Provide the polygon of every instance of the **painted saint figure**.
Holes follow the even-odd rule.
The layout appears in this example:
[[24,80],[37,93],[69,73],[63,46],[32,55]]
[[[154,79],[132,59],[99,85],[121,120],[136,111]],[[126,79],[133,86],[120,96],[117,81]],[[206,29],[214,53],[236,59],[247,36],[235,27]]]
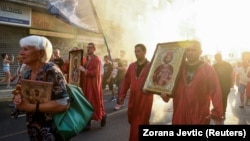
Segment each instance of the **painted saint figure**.
[[79,62],[77,58],[76,57],[73,61],[72,76],[71,74],[72,78],[71,76],[73,82],[78,82],[80,76],[80,72],[78,66],[78,62]]
[[163,86],[167,84],[170,80],[172,76],[173,72],[173,67],[170,63],[173,59],[173,53],[172,51],[168,51],[164,57],[163,60],[163,64],[159,65],[156,69],[153,75],[153,81],[154,85],[159,86]]

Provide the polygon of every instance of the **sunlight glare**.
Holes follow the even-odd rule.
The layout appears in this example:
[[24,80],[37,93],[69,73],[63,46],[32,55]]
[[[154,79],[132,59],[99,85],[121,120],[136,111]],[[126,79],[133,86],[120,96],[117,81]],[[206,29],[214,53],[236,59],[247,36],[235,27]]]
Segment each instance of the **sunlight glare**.
[[228,58],[230,53],[233,54],[233,58],[240,58],[241,52],[245,51],[249,51],[250,45],[249,35],[250,33],[250,27],[249,29],[250,22],[247,18],[250,12],[249,5],[250,7],[250,1],[246,0],[199,0],[193,1],[189,0],[185,1],[180,0],[176,0],[170,5],[166,6],[166,8],[156,16],[156,14],[154,18],[159,20],[154,20],[150,19],[145,22],[151,22],[148,25],[152,27],[150,33],[152,33],[150,37],[154,37],[153,39],[147,40],[147,44],[154,47],[149,48],[147,57],[150,58],[152,57],[157,43],[173,41],[179,40],[196,39],[201,41],[203,48],[203,54],[213,55],[217,52],[223,52],[224,58]]

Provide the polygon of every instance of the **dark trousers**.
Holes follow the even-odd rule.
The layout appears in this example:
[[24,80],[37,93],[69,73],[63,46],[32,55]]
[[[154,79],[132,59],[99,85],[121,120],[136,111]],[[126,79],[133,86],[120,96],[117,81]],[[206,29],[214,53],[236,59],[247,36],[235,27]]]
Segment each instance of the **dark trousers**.
[[226,112],[227,106],[228,96],[230,92],[230,88],[229,90],[226,90],[222,91],[222,97],[223,107],[223,111],[224,117]]

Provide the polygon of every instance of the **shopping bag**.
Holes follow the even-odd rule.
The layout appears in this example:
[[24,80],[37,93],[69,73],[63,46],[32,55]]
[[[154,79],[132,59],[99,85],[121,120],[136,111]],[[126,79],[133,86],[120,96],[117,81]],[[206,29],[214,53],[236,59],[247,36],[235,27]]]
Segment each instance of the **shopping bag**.
[[68,110],[64,112],[54,114],[53,119],[54,117],[54,122],[57,128],[57,129],[61,135],[65,140],[69,139],[79,134],[85,127],[89,121],[93,114],[94,109],[93,108],[92,106],[83,95],[82,89],[79,87],[75,85],[71,84],[67,84],[67,90],[69,94],[71,101],[70,106]]

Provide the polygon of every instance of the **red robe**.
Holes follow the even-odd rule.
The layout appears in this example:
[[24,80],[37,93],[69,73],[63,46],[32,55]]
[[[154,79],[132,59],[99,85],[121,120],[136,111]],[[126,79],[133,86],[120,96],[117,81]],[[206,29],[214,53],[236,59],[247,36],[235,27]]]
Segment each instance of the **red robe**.
[[131,141],[135,141],[139,140],[138,131],[140,123],[141,124],[149,124],[150,117],[153,99],[153,94],[148,94],[142,91],[143,86],[149,69],[149,63],[145,65],[140,74],[137,78],[136,73],[137,63],[133,63],[131,64],[130,64],[122,84],[121,90],[119,96],[119,100],[120,104],[122,104],[124,99],[126,96],[128,89],[130,88],[129,100],[128,103],[128,121],[130,124],[130,136],[129,140]]
[[[101,72],[101,60],[98,58],[100,57],[95,56],[95,57],[91,59],[86,70],[87,70],[86,72],[82,72],[82,78],[81,87],[84,93],[86,98],[92,105],[94,109],[94,113],[92,117],[92,120],[96,120],[100,121],[104,115],[105,114],[104,110],[103,97],[102,85]],[[86,63],[86,58],[84,58],[83,61],[83,65],[87,64]]]
[[[186,71],[185,66],[181,74],[180,79],[179,79],[176,90],[173,100],[173,106],[174,110],[173,113],[172,124],[206,124],[210,124],[210,117],[212,118],[221,120],[223,115],[222,95],[219,82],[216,74],[214,70],[211,65],[205,63],[200,65],[195,74],[192,81],[188,85],[186,78]],[[213,108],[210,114],[210,100],[212,100]]]

